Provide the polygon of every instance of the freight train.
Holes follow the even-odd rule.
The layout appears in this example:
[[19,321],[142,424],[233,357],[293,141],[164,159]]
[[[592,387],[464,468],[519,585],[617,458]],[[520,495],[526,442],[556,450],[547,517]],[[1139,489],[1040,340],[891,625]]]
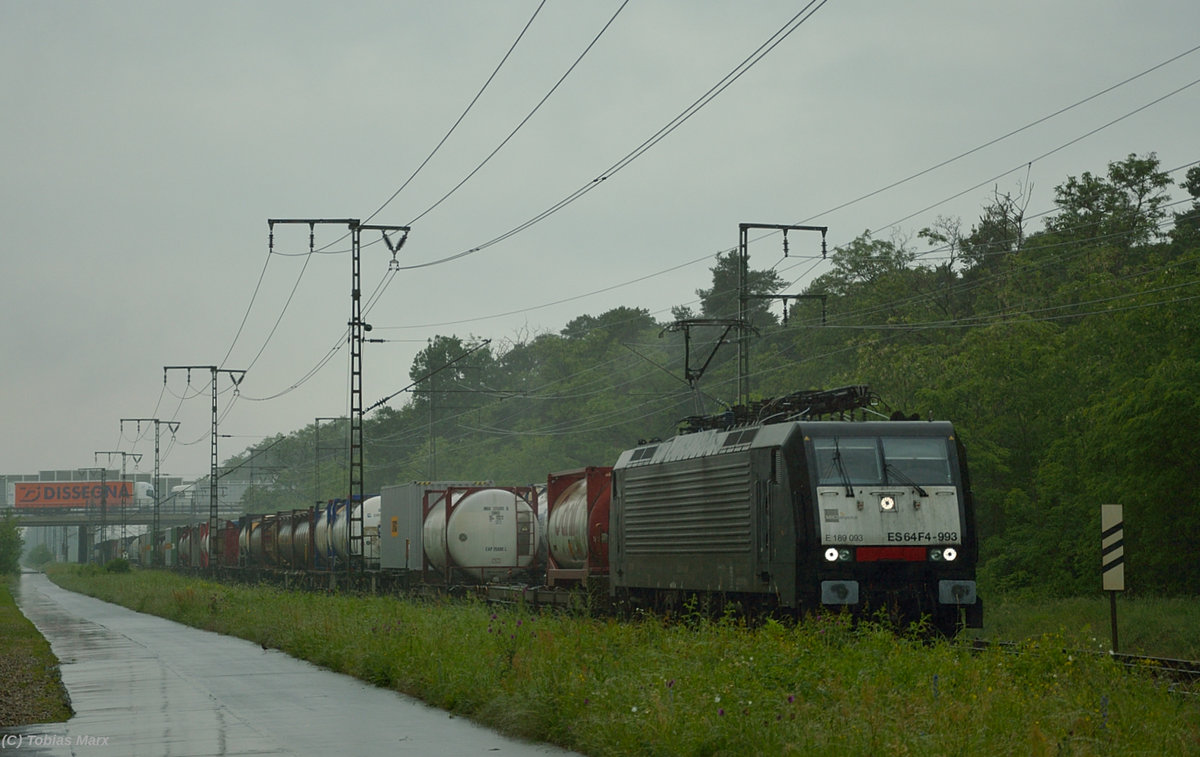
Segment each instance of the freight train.
[[[480,587],[495,595],[557,602],[579,588],[605,595],[617,606],[672,610],[697,597],[717,607],[733,602],[745,611],[799,614],[824,608],[864,613],[883,612],[903,622],[924,617],[944,632],[982,625],[982,602],[977,593],[975,513],[964,449],[951,423],[893,416],[889,421],[860,418],[876,400],[866,387],[854,386],[831,391],[803,392],[686,420],[678,436],[643,443],[622,453],[614,464],[550,474],[544,486],[500,487],[485,481],[417,482],[387,487],[363,503],[338,501],[290,512],[248,516],[221,524],[218,549],[210,549],[207,523],[168,532],[159,544],[166,565],[206,569],[214,553],[223,571],[274,572],[337,582],[339,575],[355,575],[376,585]],[[145,562],[151,549],[146,536],[130,553]]]

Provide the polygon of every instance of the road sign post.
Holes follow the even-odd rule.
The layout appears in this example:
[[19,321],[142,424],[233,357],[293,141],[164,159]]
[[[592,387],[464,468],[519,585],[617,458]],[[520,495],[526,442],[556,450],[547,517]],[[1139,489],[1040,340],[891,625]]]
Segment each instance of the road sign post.
[[1102,534],[1102,587],[1109,594],[1110,606],[1112,649],[1114,653],[1119,651],[1116,605],[1116,593],[1124,590],[1123,505],[1107,504],[1101,506]]

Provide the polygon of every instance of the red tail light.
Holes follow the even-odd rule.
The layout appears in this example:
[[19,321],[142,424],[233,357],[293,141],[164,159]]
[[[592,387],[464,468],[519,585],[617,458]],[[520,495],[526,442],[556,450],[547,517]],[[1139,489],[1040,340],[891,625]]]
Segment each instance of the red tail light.
[[859,547],[856,551],[856,561],[861,562],[895,561],[924,562],[927,558],[927,549],[923,547]]

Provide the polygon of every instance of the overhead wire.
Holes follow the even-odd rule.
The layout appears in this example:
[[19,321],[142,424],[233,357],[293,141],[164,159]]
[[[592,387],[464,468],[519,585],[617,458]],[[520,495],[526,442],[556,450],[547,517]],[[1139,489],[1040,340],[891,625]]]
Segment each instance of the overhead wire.
[[[667,125],[637,148],[628,154],[606,171],[608,175],[616,173],[653,146],[706,105],[770,52],[823,5],[828,1],[826,0],[811,0],[800,13],[796,14],[793,18],[749,56],[723,79],[711,88],[703,97],[696,101]],[[409,223],[410,226],[439,205],[483,167],[528,121],[547,100],[577,66],[612,24],[620,13],[629,2],[625,0],[592,41],[556,83],[530,112],[487,158],[482,162],[471,172],[453,189],[425,211],[420,214]],[[368,301],[366,308],[369,312],[382,292],[398,270],[405,270],[425,266],[419,265],[417,266],[402,266],[389,269],[385,282],[381,284],[376,293]],[[315,370],[310,372],[302,379],[283,391],[259,399],[257,400],[273,399],[288,393],[315,375]],[[400,189],[371,216],[376,215],[399,194]],[[698,261],[680,265],[654,275],[662,275],[673,270],[693,264]],[[440,147],[457,126],[457,122],[438,145]],[[327,359],[319,363],[317,370],[326,363]],[[266,346],[266,341],[258,354],[261,355]],[[471,106],[460,117],[459,122],[464,117]],[[505,60],[512,51],[512,47],[505,56]],[[528,228],[528,224],[523,224],[521,229]],[[532,23],[533,18],[527,23],[526,28]],[[525,30],[523,30],[517,41],[519,41]],[[488,81],[495,77],[495,71]],[[332,354],[327,354],[327,358],[332,358]],[[563,301],[569,301],[575,298],[568,298]],[[616,288],[621,285],[615,285],[610,288]],[[401,189],[408,184],[407,180]],[[279,321],[275,322],[277,329]],[[274,334],[275,328],[270,333]],[[498,65],[496,71],[500,70]],[[479,94],[483,94],[481,89]]]
[[[1087,103],[1141,78],[1200,49],[1196,46],[1066,106],[948,159],[873,191],[797,222],[803,224],[862,201],[899,186],[989,147]],[[383,328],[417,329],[450,326],[508,316],[545,308],[603,293],[644,281],[710,259],[714,255],[708,254],[669,268],[599,289],[527,308],[459,320]],[[877,227],[877,229],[892,227],[1016,171],[1026,167],[1187,89],[1198,82],[1194,81],[1184,86],[1057,147],[985,181],[979,183],[897,221]],[[736,246],[715,252],[718,256],[736,251]],[[760,241],[779,232],[769,232],[751,241]]]
[[[571,395],[539,397],[531,393],[523,393],[520,398],[527,399],[556,400],[578,395]],[[552,426],[539,431],[532,431],[527,435],[538,435],[551,434],[562,430],[562,426]],[[1065,256],[1056,256],[1044,262],[1043,265],[1055,265],[1062,262]],[[1086,243],[1090,241],[1102,241],[1105,237],[1096,237],[1085,240],[1075,240],[1072,244],[1076,245]],[[914,304],[933,295],[915,295],[909,304]],[[863,330],[869,330],[871,326],[861,326],[853,325],[846,328],[859,328]],[[902,306],[907,304],[903,301],[891,302],[891,306]],[[835,322],[828,324],[832,327],[842,327],[835,316]],[[598,370],[604,366],[597,364],[586,370]],[[559,380],[566,380],[570,378],[578,378],[579,372]],[[856,311],[856,315],[861,316],[870,312]],[[894,329],[901,330],[906,327],[898,324]],[[418,431],[413,434],[418,437],[425,432]],[[805,261],[814,264],[819,263],[820,259],[813,261]],[[855,314],[842,314],[843,319]],[[526,432],[511,432],[515,435],[521,435]],[[977,283],[970,285],[974,288],[983,284]],[[776,331],[776,335],[782,335],[784,331]],[[642,378],[637,378],[634,383],[640,382]],[[610,392],[613,387],[609,386],[607,388]],[[498,419],[498,422],[503,422],[503,419]],[[1011,311],[1008,316],[1012,317]]]
[[924,213],[961,196],[998,180],[1003,177],[1052,155],[1151,107],[1200,83],[1200,79],[1196,79],[1158,98],[1060,145],[1028,161],[1022,163],[995,176],[961,191],[940,201],[876,229],[893,227],[916,216]]
[[[865,195],[861,198],[858,199],[864,199],[867,197],[872,196],[880,191],[883,191],[894,186],[898,186],[899,184],[912,178],[916,178],[918,176],[923,175],[926,173],[950,162],[971,153],[983,148],[1001,139],[1003,139],[1003,137],[1001,137],[977,148],[976,149],[957,157],[944,162],[924,171],[919,174],[915,174],[911,177],[908,179],[903,180],[900,182],[895,183],[886,187],[882,190],[877,190],[876,192],[872,193],[869,195]],[[672,268],[657,274],[651,274],[650,276],[646,277],[640,277],[632,281],[638,281],[643,280],[647,278],[674,270],[676,270],[685,266],[694,264],[710,257],[710,256],[707,255],[702,258],[699,258],[693,261],[687,262],[689,263],[681,264],[680,266],[676,266]],[[583,295],[579,295],[575,297],[567,298],[557,301],[554,303],[550,303],[546,305],[538,306],[539,307],[547,307],[551,305],[552,304],[560,304],[563,302],[570,301],[575,299],[579,299],[586,296],[590,296],[587,294]],[[1023,130],[1043,121],[1066,110],[1068,110],[1072,107],[1076,107],[1073,105],[1059,112],[1043,118],[1038,121],[1024,127],[1020,130],[1017,131],[1019,131]],[[442,325],[455,325],[461,323],[467,322],[470,320],[480,320],[478,319],[468,319],[460,321],[450,322],[443,324],[427,324],[423,326],[427,328],[431,326]],[[1085,102],[1089,99],[1093,99],[1103,93],[1111,90],[1120,85],[1114,85],[1114,86],[1109,88],[1109,89],[1097,94],[1090,97],[1076,104],[1077,105],[1083,102]],[[597,292],[596,293],[607,291],[609,291],[612,289],[618,288],[621,286],[628,285],[626,284],[619,284],[611,287],[608,287]],[[1138,110],[1140,110],[1149,107],[1157,102],[1161,101],[1161,100],[1170,95],[1168,95],[1152,103],[1149,103]],[[1067,143],[1068,145],[1071,144],[1084,138],[1092,133],[1099,130],[1100,129],[1098,129],[1091,132],[1089,132],[1089,134],[1082,136],[1070,143]],[[1177,58],[1192,52],[1197,49],[1200,49],[1200,47],[1198,47],[1181,54],[1175,58],[1174,58],[1170,60],[1174,60]],[[1170,94],[1175,94],[1180,91],[1195,84],[1196,82],[1192,82],[1192,84],[1186,85],[1187,86],[1181,88],[1174,93]],[[1117,121],[1113,121],[1103,127],[1100,127],[1101,129],[1113,124]],[[909,216],[904,219],[902,219],[898,221],[893,224],[902,222],[904,220],[908,220],[906,219],[913,216]],[[1126,83],[1129,81],[1133,81],[1131,80],[1139,77],[1132,77],[1132,78],[1121,83]],[[838,209],[842,207],[845,207],[846,204],[844,204],[834,209]],[[1063,147],[1067,146],[1067,145],[1063,145],[1056,149],[1063,149]],[[1129,117],[1127,116],[1132,115],[1132,113],[1128,114],[1121,118]],[[1158,68],[1159,67],[1166,64],[1166,62],[1162,63],[1164,64],[1159,64]],[[1012,136],[1010,135],[1017,132],[1012,132],[1008,135],[1004,135],[1007,136]],[[854,200],[847,204],[850,204],[857,201],[858,200]],[[916,215],[922,212],[926,212],[924,211],[918,211],[918,213],[912,215]],[[1149,72],[1143,72],[1143,74],[1139,74],[1138,76],[1144,75],[1144,74]],[[332,357],[332,352],[327,356],[328,357]],[[978,188],[978,186],[983,186],[981,185],[977,185],[977,186],[973,188]],[[524,312],[522,311],[511,311],[514,312]],[[241,331],[239,327],[239,335]],[[1038,157],[1045,157],[1045,155],[1041,156]],[[235,337],[235,343],[237,338],[238,337]],[[412,266],[415,267],[421,267],[419,266]],[[931,208],[933,207],[937,207],[935,206],[931,206]],[[261,281],[261,275],[260,277],[260,283]],[[1047,153],[1046,155],[1050,154],[1051,153]],[[1122,119],[1117,119],[1118,121]],[[261,350],[259,354],[261,355]],[[832,212],[830,211],[825,211],[828,212]],[[415,328],[413,327],[408,327],[411,328]],[[1155,69],[1151,69],[1149,70],[1153,70]],[[605,178],[607,177],[603,177],[601,178]],[[969,191],[971,190],[967,190],[965,191]],[[389,276],[389,280],[390,282],[390,278]],[[1166,61],[1169,62],[1171,61]],[[393,197],[395,196],[394,194]],[[386,202],[385,205],[387,204]],[[381,208],[382,210],[382,205]],[[797,281],[799,280],[798,278]],[[257,292],[257,287],[256,290]],[[232,351],[232,346],[231,349]],[[327,363],[327,358],[326,361]],[[311,376],[311,371],[310,374]],[[278,396],[280,395],[275,395]]]
[[[280,325],[295,295],[312,254],[343,254],[347,251],[331,251],[326,247],[321,249],[313,249],[300,253],[290,253],[272,250],[267,256],[246,310],[231,344],[220,364],[225,365],[232,354],[245,327],[262,286],[272,253],[283,256],[305,256],[305,264],[269,333],[247,369],[254,365],[266,349]],[[542,1],[486,81],[462,113],[425,159],[410,176],[367,220],[371,220],[398,196],[429,162],[459,126],[494,79],[526,33],[546,3]],[[328,360],[336,350],[332,350],[317,367],[287,389],[260,400],[277,398],[297,388],[311,378]],[[380,294],[386,284],[382,283],[376,290],[376,295]],[[372,303],[373,299],[368,301],[368,306]]]
[[368,222],[373,219],[389,205],[415,178],[438,152],[463,121],[493,81],[501,69],[508,60],[545,5],[546,0],[542,0],[505,54],[487,79],[458,118],[432,150],[407,179],[383,204],[367,217]]
[[[546,3],[542,1],[486,81],[454,123],[425,159],[401,186],[374,212],[368,217],[367,222],[375,217],[402,192],[438,152],[462,122],[487,89],[533,23]],[[297,290],[312,253],[331,254],[327,246],[320,249],[312,249],[303,253],[286,253],[273,250],[274,254],[306,256],[305,265],[279,315],[255,357],[251,362],[251,367],[264,352],[278,328]],[[313,369],[284,390],[254,400],[263,401],[283,396],[300,387],[314,376],[336,353],[336,347],[327,352]],[[266,268],[265,264],[241,325],[222,363],[228,360],[245,325],[254,302],[261,287]],[[365,305],[365,311],[369,311],[394,277],[395,270],[389,270]],[[332,251],[342,255],[348,251]]]
[[900,186],[953,163],[1061,115],[1137,80],[1184,57],[1200,50],[1200,44],[1140,72],[1105,88],[1078,101],[968,150],[885,186],[796,222],[802,224],[830,214]]
[[605,33],[628,4],[629,0],[624,0],[611,17],[575,60],[542,98],[512,130],[480,163],[452,188],[429,207],[411,220],[408,225],[413,225],[443,203],[485,166],[531,119],[578,66]]
[[576,201],[640,157],[687,121],[716,98],[804,23],[829,0],[811,0],[806,6],[707,92],[677,115],[657,132],[591,180],[553,205],[524,222],[502,234],[467,250],[427,262],[401,266],[401,270],[411,270],[439,265],[473,255],[508,239],[537,224]]
[[[606,174],[601,177],[601,179],[606,178],[622,168],[638,156],[647,149],[655,144],[680,125],[684,121],[691,117],[699,108],[711,101],[711,97],[715,97],[715,95],[720,93],[724,88],[728,86],[748,70],[748,66],[747,63],[750,62],[749,65],[753,65],[755,63],[764,55],[772,49],[784,38],[798,27],[799,23],[803,23],[804,20],[807,20],[808,16],[805,16],[805,18],[800,20],[799,22],[792,25],[790,30],[788,30],[786,34],[782,34],[783,29],[775,35],[766,43],[757,50],[751,56],[744,60],[742,65],[737,68],[723,80],[716,85],[706,93],[706,96],[694,102],[691,106],[678,116],[674,120],[652,137],[644,142],[641,146],[625,156],[622,160],[617,163],[607,171],[605,172]],[[1019,129],[1012,131],[1007,134],[1000,137],[994,139],[972,150],[950,159],[934,166],[918,174],[913,175],[910,179],[936,169],[936,168],[940,167],[960,158],[982,149],[990,145],[1000,141],[1008,137],[1032,127],[1033,126],[1045,121],[1057,115],[1067,111],[1083,103],[1100,96],[1124,84],[1134,80],[1143,76],[1152,71],[1165,65],[1170,62],[1179,58],[1197,49],[1200,49],[1200,46],[1199,46],[1184,53],[1182,53],[1170,59],[1135,76],[1127,79],[1106,89],[1094,94],[1067,107],[1059,110],[1054,113],[1037,120]],[[569,301],[593,294],[611,290],[628,284],[619,284],[600,290],[596,292],[569,298],[565,298],[561,300],[557,301],[553,303],[549,303],[538,307],[548,307],[555,304],[560,304],[563,302]],[[541,105],[558,86],[573,69],[575,64],[563,75],[563,76],[551,91],[543,99],[526,118],[526,119],[519,124],[517,128],[518,129],[532,116]],[[451,129],[439,144],[437,148],[435,148],[434,153],[441,146],[453,131],[454,129],[470,109],[471,106],[469,105],[467,111],[464,111],[458,122]],[[488,158],[495,155],[498,150],[511,139],[512,135],[516,133],[516,129],[510,133],[509,137],[504,140],[498,148],[491,153]],[[442,200],[440,200],[431,207],[417,217],[418,219],[423,216],[439,204],[451,194],[449,192],[447,195],[443,196]],[[706,255],[705,258],[701,258],[672,268],[667,271],[674,270],[685,266],[693,264],[708,257]],[[587,51],[591,49],[591,48],[599,38],[599,33],[597,36],[584,52],[581,56],[577,59],[576,64],[582,59],[583,55],[586,55]],[[461,323],[469,322],[477,319],[463,319],[458,321],[441,324],[439,325],[457,325]],[[796,21],[796,19],[803,15],[805,11],[812,7],[813,3],[811,3],[799,14],[790,21],[789,20],[789,25]],[[286,393],[297,386],[305,380],[308,380],[306,378],[299,382],[283,392],[272,396],[273,397],[281,396],[282,394]],[[1062,149],[1066,146],[1073,143],[1072,142],[1065,145],[1061,146],[1055,150],[1049,152],[1043,155],[1038,158],[1039,159],[1053,153],[1060,149]],[[467,180],[484,165],[487,161],[487,159],[485,159],[484,163],[482,163],[473,171],[467,176]],[[601,30],[600,34],[604,32],[616,17],[617,14],[615,14],[606,26]],[[523,29],[521,34],[518,38],[518,41],[524,34],[526,28],[532,23],[533,19],[531,18],[524,29]],[[1149,107],[1162,99],[1171,96],[1167,95],[1157,101],[1145,105],[1142,109]],[[1099,129],[1089,133],[1078,138],[1073,141],[1078,141],[1093,133]],[[1102,127],[1100,127],[1101,129],[1113,124],[1122,119],[1117,119]],[[390,282],[392,274],[393,276],[395,272],[394,270],[389,272],[389,275],[386,281]],[[522,309],[524,310],[511,311],[505,315],[521,312],[529,309]],[[886,189],[908,180],[909,179],[905,179],[900,182],[896,183],[885,188]],[[417,266],[405,266],[401,268],[408,268],[423,267],[423,265],[419,265]],[[398,194],[400,190],[397,190],[397,192],[393,194],[392,198],[389,198],[388,203]],[[383,288],[385,288],[387,284],[383,284],[380,289],[377,290],[377,292],[381,292]],[[640,278],[633,281],[643,280],[650,277],[639,277]],[[1185,87],[1170,94],[1174,94],[1187,88]],[[617,13],[619,14],[621,9],[624,8],[624,4],[618,9]],[[510,48],[509,53],[505,57],[505,61],[511,52],[513,48]],[[476,98],[472,101],[471,105],[477,100],[479,95],[477,94]],[[493,76],[488,79],[489,83],[494,76],[495,76],[495,72],[493,72]],[[963,194],[972,190],[970,189],[966,190],[959,194]],[[369,305],[373,304],[375,300],[373,299],[369,301]],[[466,180],[465,178],[462,183],[461,181],[458,186],[462,186],[462,185]],[[424,325],[419,327],[429,328],[429,325]],[[652,274],[651,276],[657,275],[661,275],[661,273],[667,272],[665,271],[658,274]],[[594,186],[596,182],[594,180],[590,186]],[[919,212],[912,215],[915,215],[926,211],[917,211]],[[411,327],[405,327],[408,328],[416,328],[419,326],[413,326]],[[318,365],[322,365],[328,361],[324,361]],[[818,4],[817,8],[813,9],[813,12],[820,7]],[[978,186],[982,186],[982,184],[972,188],[973,189],[978,188]],[[1133,113],[1131,113],[1121,118],[1127,117]],[[314,374],[311,371],[308,377]],[[984,182],[984,184],[988,183],[995,179],[993,179],[988,182]],[[785,25],[784,29],[787,29],[788,25]],[[499,69],[499,65],[496,70],[497,72]],[[535,12],[534,16],[536,17],[537,13]],[[483,90],[481,88],[480,93],[481,94]],[[260,349],[259,356],[262,352]],[[501,65],[503,65],[503,61],[502,59]],[[427,158],[425,162],[428,162],[428,158]],[[871,195],[866,195],[871,197],[874,193]],[[407,181],[404,186],[407,186]],[[401,189],[405,188],[402,185]],[[383,206],[382,205],[380,209],[381,211]],[[271,332],[274,333],[274,328]],[[386,206],[387,202],[383,204]],[[762,51],[766,48],[765,52]],[[432,157],[433,153],[429,156]],[[377,209],[376,214],[379,212]],[[906,218],[901,220],[907,220]],[[522,226],[517,228],[523,228]],[[481,248],[475,248],[478,249],[483,249]],[[276,327],[278,324],[277,320]],[[515,47],[516,42],[514,42]],[[486,88],[486,83],[484,88]],[[425,164],[423,162],[422,166]],[[936,205],[931,207],[936,207]],[[931,209],[928,208],[924,210]],[[808,15],[811,16],[811,13]],[[899,223],[900,221],[895,222]],[[756,58],[755,56],[759,56]],[[328,355],[331,357],[332,355]],[[265,350],[265,343],[264,348]],[[539,8],[540,11],[540,5]]]

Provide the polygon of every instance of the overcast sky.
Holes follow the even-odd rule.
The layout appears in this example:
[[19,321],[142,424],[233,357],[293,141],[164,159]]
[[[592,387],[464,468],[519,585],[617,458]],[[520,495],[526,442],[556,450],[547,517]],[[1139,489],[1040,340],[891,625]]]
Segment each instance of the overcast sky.
[[[164,373],[164,365],[199,365],[247,371],[236,399],[224,374],[220,380],[222,460],[265,436],[289,432],[348,410],[348,349],[293,389],[340,341],[349,316],[351,263],[342,226],[316,227],[317,255],[308,256],[308,227],[276,227],[275,255],[268,255],[268,218],[358,218],[413,228],[398,262],[412,267],[463,253],[506,234],[603,176],[593,190],[529,228],[465,257],[396,273],[366,317],[386,343],[366,345],[363,386],[366,405],[405,386],[413,355],[438,333],[492,338],[494,347],[560,329],[574,317],[622,306],[645,308],[662,322],[710,283],[714,254],[737,247],[739,222],[828,224],[831,248],[864,232],[910,235],[944,215],[973,224],[992,191],[1027,193],[1029,215],[1052,210],[1054,185],[1132,154],[1157,153],[1165,170],[1200,161],[1200,50],[895,188],[852,202],[1028,125],[1200,46],[1200,5],[1193,0],[1014,0],[1010,2],[828,0],[779,42],[805,3],[674,0],[507,2],[242,2],[0,0],[0,198],[2,391],[0,395],[0,474],[92,466],[100,449],[143,453],[138,471],[153,470],[153,439],[120,418],[151,417],[182,422],[174,443],[164,434],[164,473],[192,477],[208,472],[210,412],[207,371]],[[635,152],[772,40],[779,43],[677,128],[643,151]],[[391,256],[376,235],[363,233],[364,293],[386,280]],[[780,265],[796,293],[829,264]],[[751,246],[751,267],[777,265],[780,241],[768,238]],[[528,25],[528,30],[459,126],[417,173]],[[813,253],[820,238],[792,237],[792,254]],[[469,181],[437,203],[503,144]]]

